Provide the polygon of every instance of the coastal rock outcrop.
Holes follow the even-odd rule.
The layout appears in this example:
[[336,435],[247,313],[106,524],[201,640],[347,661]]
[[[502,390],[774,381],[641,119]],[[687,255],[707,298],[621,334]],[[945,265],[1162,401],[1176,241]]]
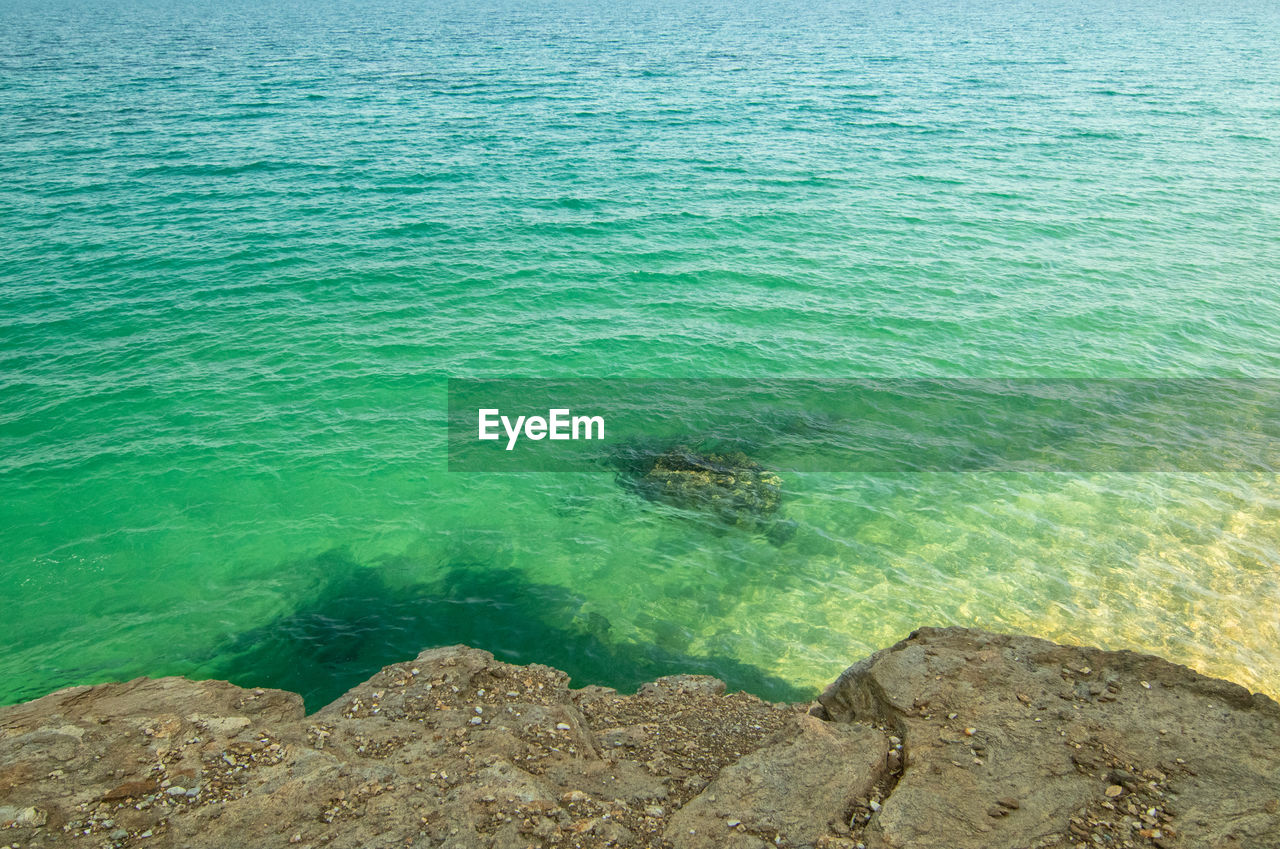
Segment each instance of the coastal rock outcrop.
[[1280,705],[1150,656],[1060,646],[1040,640],[959,629],[925,629],[849,669],[811,705],[768,704],[701,675],[663,678],[628,696],[597,686],[572,691],[566,675],[550,667],[505,665],[485,652],[460,646],[426,651],[410,662],[393,664],[315,714],[305,716],[300,698],[285,692],[171,678],[72,688],[0,712],[0,845],[30,847],[495,847],[804,847],[1139,847],[1280,847]]
[[1078,845],[1236,848],[1280,846],[1280,706],[1268,698],[1148,655],[1063,646],[1043,640],[960,629],[925,629],[850,668],[820,696],[814,713],[834,723],[859,722],[885,727],[904,744],[897,777],[874,812],[863,810],[853,816],[858,840],[870,847],[1008,849]]

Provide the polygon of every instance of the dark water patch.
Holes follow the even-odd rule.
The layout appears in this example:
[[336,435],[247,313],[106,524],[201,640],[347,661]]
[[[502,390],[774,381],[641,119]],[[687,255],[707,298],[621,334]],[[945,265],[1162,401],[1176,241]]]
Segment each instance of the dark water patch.
[[222,677],[244,687],[266,686],[302,693],[309,712],[323,707],[388,664],[409,659],[427,648],[461,643],[490,651],[500,660],[518,664],[543,663],[567,671],[576,687],[597,683],[627,692],[658,676],[683,673],[713,675],[726,681],[731,690],[746,690],[769,700],[800,701],[814,694],[727,656],[701,656],[686,651],[691,638],[675,625],[657,628],[655,644],[636,644],[615,639],[606,617],[584,608],[583,600],[564,587],[531,581],[518,570],[457,561],[435,582],[399,587],[390,585],[377,570],[361,565],[343,551],[330,551],[316,558],[316,568],[333,576],[310,601],[270,624],[242,634],[218,654],[207,671],[210,677]]

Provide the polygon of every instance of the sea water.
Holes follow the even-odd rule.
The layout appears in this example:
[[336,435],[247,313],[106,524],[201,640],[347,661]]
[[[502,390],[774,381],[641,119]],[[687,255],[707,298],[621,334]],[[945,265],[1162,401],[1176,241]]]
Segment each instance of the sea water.
[[1272,694],[1280,693],[1280,478],[1275,464],[1173,471],[932,469],[900,474],[821,471],[783,476],[786,541],[640,497],[610,474],[449,472],[445,433],[448,377],[733,378],[1280,377],[1280,6],[1260,0],[747,2],[431,0],[197,3],[192,0],[6,0],[0,15],[0,699],[11,703],[71,684],[175,674],[297,689],[315,709],[379,668],[429,646],[466,642],[511,661],[553,663],[584,683],[629,687],[661,673],[706,672],[768,698],[807,698],[849,663],[927,623],[970,625],[1158,654]]

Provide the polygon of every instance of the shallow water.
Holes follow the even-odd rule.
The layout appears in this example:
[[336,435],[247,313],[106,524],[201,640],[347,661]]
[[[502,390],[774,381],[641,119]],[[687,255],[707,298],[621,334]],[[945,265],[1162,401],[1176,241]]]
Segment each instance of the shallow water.
[[1027,2],[746,3],[236,3],[15,1],[0,9],[0,592],[0,700],[19,701],[68,684],[168,673],[297,688],[314,708],[385,664],[432,644],[462,642],[568,669],[577,682],[627,686],[665,672],[703,670],[771,698],[803,698],[860,656],[926,624],[971,624],[1160,654],[1275,695],[1280,689],[1280,480],[1274,466],[1128,473],[1059,469],[790,474],[784,480],[784,512],[797,529],[786,544],[630,493],[609,474],[468,474],[446,471],[447,377],[1280,376],[1280,173],[1274,154],[1280,122],[1280,10],[1264,2],[1043,5]]

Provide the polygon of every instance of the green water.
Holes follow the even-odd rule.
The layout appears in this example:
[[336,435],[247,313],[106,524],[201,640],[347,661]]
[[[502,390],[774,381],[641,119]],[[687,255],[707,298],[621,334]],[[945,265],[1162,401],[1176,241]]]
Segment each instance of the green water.
[[882,3],[229,3],[14,0],[0,10],[0,699],[13,702],[69,684],[178,673],[299,689],[315,708],[381,666],[431,645],[466,641],[513,660],[560,665],[578,682],[629,686],[663,672],[705,671],[772,698],[804,698],[854,660],[924,624],[968,624],[1156,653],[1274,694],[1280,693],[1280,478],[1275,467],[1130,474],[1045,470],[789,475],[784,506],[797,531],[785,543],[639,498],[608,475],[466,474],[446,471],[446,387],[448,377],[1280,377],[1280,11],[1269,2]]

